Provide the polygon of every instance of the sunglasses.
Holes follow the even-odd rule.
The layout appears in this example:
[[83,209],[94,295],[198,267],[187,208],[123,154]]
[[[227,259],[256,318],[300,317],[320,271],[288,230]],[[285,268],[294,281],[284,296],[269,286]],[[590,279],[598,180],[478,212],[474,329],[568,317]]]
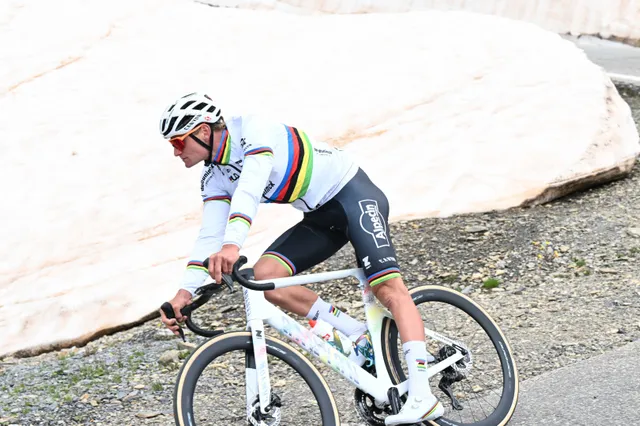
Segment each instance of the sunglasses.
[[174,137],[170,139],[169,138],[169,143],[176,149],[180,151],[183,151],[185,147],[185,139],[195,132],[200,128],[202,124],[200,124],[190,131],[186,133],[183,135]]

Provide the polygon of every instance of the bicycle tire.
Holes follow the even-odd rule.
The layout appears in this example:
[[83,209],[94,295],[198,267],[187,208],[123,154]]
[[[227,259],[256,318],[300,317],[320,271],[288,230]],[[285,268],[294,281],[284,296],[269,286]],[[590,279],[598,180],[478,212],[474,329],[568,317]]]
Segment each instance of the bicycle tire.
[[[485,331],[495,348],[501,364],[503,380],[503,390],[498,404],[492,414],[483,420],[470,423],[461,423],[445,417],[423,423],[428,425],[457,426],[503,426],[507,424],[514,412],[517,404],[519,387],[517,370],[511,349],[505,337],[495,322],[484,309],[471,299],[456,291],[440,286],[427,285],[410,289],[409,292],[416,306],[426,302],[442,302],[454,306],[469,315]],[[398,331],[394,321],[389,318],[384,318],[381,334],[382,349],[386,368],[395,385],[407,379],[400,363],[398,347]]]
[[[242,332],[228,332],[207,341],[194,350],[184,363],[179,372],[174,391],[174,417],[176,426],[196,426],[193,414],[193,400],[195,388],[199,377],[205,368],[218,357],[232,351],[254,351],[250,332],[244,331]],[[339,426],[340,422],[337,405],[332,393],[324,378],[310,361],[294,348],[282,341],[271,337],[266,337],[267,354],[278,358],[293,368],[305,381],[311,390],[318,404],[322,419],[322,426]]]

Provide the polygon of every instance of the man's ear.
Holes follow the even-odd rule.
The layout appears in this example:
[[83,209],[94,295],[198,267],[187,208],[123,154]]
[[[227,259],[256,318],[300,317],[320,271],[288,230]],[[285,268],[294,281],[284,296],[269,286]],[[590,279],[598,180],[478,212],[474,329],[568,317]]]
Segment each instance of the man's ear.
[[201,131],[200,131],[202,138],[204,141],[208,141],[212,132],[211,127],[207,124],[206,124],[201,127]]

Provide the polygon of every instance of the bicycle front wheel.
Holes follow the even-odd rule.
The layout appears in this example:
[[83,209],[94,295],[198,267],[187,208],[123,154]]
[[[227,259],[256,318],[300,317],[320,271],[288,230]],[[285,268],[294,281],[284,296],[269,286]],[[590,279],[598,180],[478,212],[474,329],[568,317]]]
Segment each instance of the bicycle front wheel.
[[[444,417],[424,424],[441,425],[505,426],[512,416],[517,403],[518,393],[518,377],[514,359],[507,341],[496,323],[477,303],[459,292],[440,286],[422,286],[408,290],[423,319],[425,328],[451,339],[468,352],[467,356],[450,367],[430,378],[431,389],[445,407]],[[395,384],[407,379],[407,369],[397,328],[393,320],[385,318],[382,329],[383,354],[388,371]],[[452,346],[427,336],[426,342],[429,355],[428,366],[433,365],[451,354]],[[447,389],[453,397],[447,396]]]
[[253,346],[250,332],[232,332],[226,333],[207,341],[197,348],[185,361],[178,375],[174,395],[174,412],[175,422],[177,426],[214,425],[226,426],[231,425],[260,424],[269,426],[288,425],[316,425],[331,426],[340,424],[336,402],[325,380],[311,363],[297,351],[285,342],[269,337],[266,340],[270,381],[272,389],[272,401],[276,398],[281,405],[270,412],[269,418],[253,423],[248,420],[247,416],[245,374],[246,363],[252,358]]

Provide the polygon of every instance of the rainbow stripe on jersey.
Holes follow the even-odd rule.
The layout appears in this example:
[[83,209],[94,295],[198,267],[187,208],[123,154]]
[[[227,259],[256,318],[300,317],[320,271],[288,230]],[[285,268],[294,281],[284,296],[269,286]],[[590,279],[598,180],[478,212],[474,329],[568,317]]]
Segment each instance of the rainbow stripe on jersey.
[[229,220],[228,223],[231,224],[237,222],[243,223],[250,227],[252,223],[252,221],[250,217],[246,215],[239,212],[234,212],[229,216]]
[[229,164],[230,160],[231,150],[231,140],[229,132],[227,130],[223,130],[220,141],[221,141],[220,145],[216,153],[213,157],[213,162],[217,164]]
[[311,178],[313,167],[313,149],[307,135],[303,132],[293,127],[285,126],[288,136],[288,153],[289,151],[288,163],[284,177],[282,181],[271,197],[271,201],[276,202],[290,203],[304,196],[308,189]]
[[262,155],[273,156],[273,152],[271,148],[267,147],[260,147],[247,151],[244,156],[253,155]]
[[211,196],[204,199],[203,202],[216,201],[222,201],[228,204],[232,203],[231,202],[231,197],[223,195],[219,196]]
[[192,260],[188,262],[187,269],[191,269],[198,270],[206,272],[208,272],[207,267],[206,269],[203,265],[203,262],[194,260]]

